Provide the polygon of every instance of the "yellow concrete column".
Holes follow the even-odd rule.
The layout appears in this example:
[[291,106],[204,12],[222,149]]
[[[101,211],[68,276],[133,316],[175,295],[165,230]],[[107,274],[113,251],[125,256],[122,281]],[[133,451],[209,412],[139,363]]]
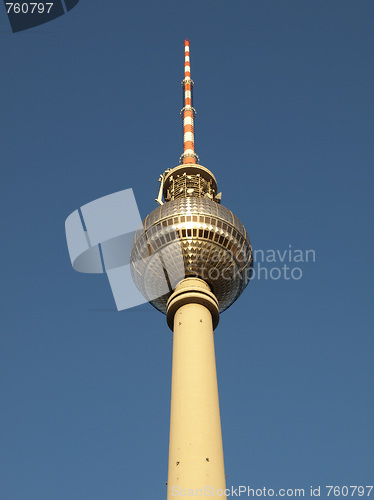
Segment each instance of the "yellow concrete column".
[[195,278],[185,278],[176,288],[168,303],[167,318],[169,326],[173,328],[173,356],[168,480],[167,500],[185,496],[191,496],[191,489],[194,496],[222,497],[225,489],[225,476],[215,357],[213,330],[219,321],[218,303],[210,288],[203,280]]

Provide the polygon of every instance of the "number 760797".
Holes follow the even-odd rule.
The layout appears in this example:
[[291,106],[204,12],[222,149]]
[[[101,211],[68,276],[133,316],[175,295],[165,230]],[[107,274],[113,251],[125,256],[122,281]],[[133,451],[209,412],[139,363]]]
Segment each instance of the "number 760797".
[[53,3],[31,2],[29,3],[23,2],[25,3],[6,3],[7,9],[8,14],[12,12],[12,10],[15,14],[24,13],[22,14],[32,13],[30,14],[38,13],[40,14],[45,13],[49,14],[53,6]]

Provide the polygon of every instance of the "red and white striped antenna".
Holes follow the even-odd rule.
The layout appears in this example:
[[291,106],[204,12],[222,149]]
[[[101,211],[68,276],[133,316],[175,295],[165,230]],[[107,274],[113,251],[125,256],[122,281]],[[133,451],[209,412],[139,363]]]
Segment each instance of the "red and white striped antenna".
[[199,158],[195,152],[194,141],[194,120],[196,113],[195,109],[192,106],[192,92],[194,83],[191,78],[190,57],[190,52],[189,41],[186,39],[184,43],[185,47],[185,54],[184,79],[182,82],[184,93],[184,106],[181,111],[181,115],[183,119],[183,137],[184,151],[180,158],[180,163],[187,164],[194,164],[199,163]]

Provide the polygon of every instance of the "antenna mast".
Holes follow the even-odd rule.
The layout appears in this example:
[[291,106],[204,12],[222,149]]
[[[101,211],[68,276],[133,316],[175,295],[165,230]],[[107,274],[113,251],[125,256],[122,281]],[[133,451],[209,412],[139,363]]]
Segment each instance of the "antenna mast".
[[182,85],[184,93],[184,106],[181,111],[181,115],[183,119],[183,137],[184,151],[180,158],[180,163],[187,164],[194,164],[199,163],[199,158],[195,152],[194,143],[194,120],[196,113],[195,109],[192,106],[192,95],[194,83],[191,78],[190,55],[189,41],[185,39],[185,49],[184,80],[182,81]]

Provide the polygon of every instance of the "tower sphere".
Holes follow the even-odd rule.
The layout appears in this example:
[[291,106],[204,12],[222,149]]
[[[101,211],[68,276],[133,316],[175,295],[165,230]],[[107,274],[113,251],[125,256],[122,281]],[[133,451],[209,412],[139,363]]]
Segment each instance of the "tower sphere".
[[[224,311],[237,299],[249,282],[252,270],[252,247],[244,226],[230,210],[218,203],[215,193],[216,181],[209,170],[197,164],[181,165],[164,174],[163,187],[166,202],[151,212],[143,222],[143,226],[135,235],[131,256],[132,275],[135,283],[146,299],[156,308],[166,314],[167,301],[176,285],[186,277],[198,277],[207,282],[218,301],[220,312]],[[165,285],[165,278],[169,289],[167,293],[163,293]]]

